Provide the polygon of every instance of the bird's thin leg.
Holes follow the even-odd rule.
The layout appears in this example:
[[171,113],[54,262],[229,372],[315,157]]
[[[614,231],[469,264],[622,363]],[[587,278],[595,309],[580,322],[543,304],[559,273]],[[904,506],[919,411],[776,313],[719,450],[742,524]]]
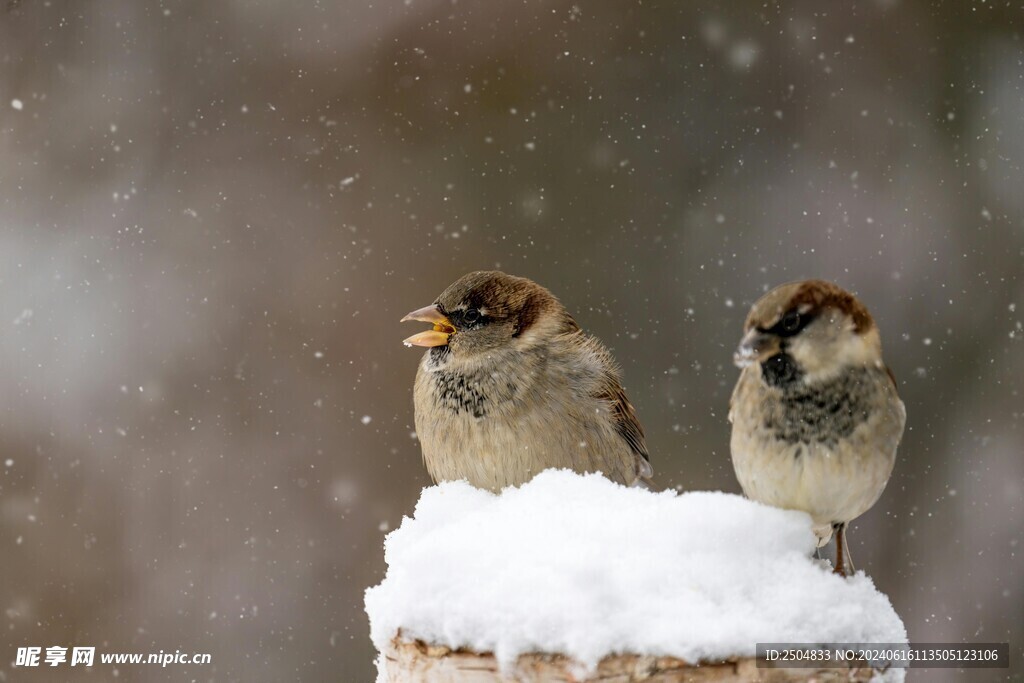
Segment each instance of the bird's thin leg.
[[[851,575],[856,573],[856,569],[853,563],[852,558],[852,554],[849,543],[845,541],[844,546],[846,551],[846,555],[845,562],[849,572]],[[844,526],[844,542],[845,540],[845,524]]]
[[845,523],[834,523],[833,528],[836,539],[836,560],[834,569],[834,573],[846,577],[845,564],[846,553],[845,546]]

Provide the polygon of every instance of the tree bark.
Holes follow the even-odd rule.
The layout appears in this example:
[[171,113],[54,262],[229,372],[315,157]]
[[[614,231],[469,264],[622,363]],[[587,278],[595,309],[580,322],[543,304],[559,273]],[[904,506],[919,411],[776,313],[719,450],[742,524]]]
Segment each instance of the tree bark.
[[541,654],[527,654],[520,656],[511,671],[501,672],[493,655],[426,644],[421,641],[406,641],[396,637],[383,654],[387,683],[681,683],[788,683],[805,681],[818,683],[870,681],[876,672],[873,668],[788,669],[758,668],[754,657],[715,663],[692,664],[676,658],[632,655],[609,656],[602,660],[594,671],[588,673],[577,663],[563,655]]

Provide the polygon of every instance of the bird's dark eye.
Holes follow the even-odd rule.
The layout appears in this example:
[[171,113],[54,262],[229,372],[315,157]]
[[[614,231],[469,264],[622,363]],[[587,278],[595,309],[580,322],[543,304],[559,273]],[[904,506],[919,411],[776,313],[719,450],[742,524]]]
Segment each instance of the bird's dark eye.
[[770,328],[762,331],[784,338],[793,337],[802,332],[808,325],[814,321],[818,313],[812,310],[807,311],[802,314],[798,311],[794,309],[789,311]]
[[466,322],[471,323],[476,322],[480,317],[480,313],[478,309],[474,308],[469,308],[464,312],[463,317]]

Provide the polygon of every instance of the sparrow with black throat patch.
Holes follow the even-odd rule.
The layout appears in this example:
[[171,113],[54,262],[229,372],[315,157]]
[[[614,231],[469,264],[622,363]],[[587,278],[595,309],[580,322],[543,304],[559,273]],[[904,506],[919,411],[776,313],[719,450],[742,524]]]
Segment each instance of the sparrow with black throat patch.
[[433,304],[412,312],[401,320],[432,323],[432,329],[407,338],[405,345],[428,347],[418,368],[414,388],[415,422],[426,468],[434,481],[464,480],[477,487],[494,491],[524,483],[546,468],[566,468],[579,472],[599,472],[625,486],[645,481],[652,475],[643,430],[620,382],[618,369],[608,350],[596,339],[584,333],[554,294],[531,280],[494,271],[478,271],[465,275],[445,289]]
[[883,361],[879,330],[865,307],[856,297],[828,281],[809,280],[785,284],[770,291],[754,304],[744,326],[745,334],[733,358],[742,370],[730,402],[731,450],[735,472],[745,494],[751,499],[777,507],[806,511],[812,517],[820,548],[836,535],[836,573],[847,576],[846,525],[869,509],[878,500],[892,472],[907,416],[892,374]]

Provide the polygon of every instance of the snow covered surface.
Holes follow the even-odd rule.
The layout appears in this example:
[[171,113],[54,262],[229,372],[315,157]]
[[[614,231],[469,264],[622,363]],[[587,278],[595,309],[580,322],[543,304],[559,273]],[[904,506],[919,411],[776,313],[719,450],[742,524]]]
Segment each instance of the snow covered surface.
[[715,492],[661,493],[619,486],[598,475],[581,476],[567,471],[546,471],[522,487],[494,495],[458,481],[424,489],[412,519],[408,518],[384,542],[388,570],[383,583],[367,591],[365,600],[374,643],[382,652],[397,632],[432,643],[494,653],[504,666],[526,651],[568,654],[588,667],[615,652],[673,656],[692,661],[753,656],[756,642],[906,642],[905,628],[888,600],[862,572],[844,581],[812,557],[815,541],[808,515],[767,507],[734,495]]

